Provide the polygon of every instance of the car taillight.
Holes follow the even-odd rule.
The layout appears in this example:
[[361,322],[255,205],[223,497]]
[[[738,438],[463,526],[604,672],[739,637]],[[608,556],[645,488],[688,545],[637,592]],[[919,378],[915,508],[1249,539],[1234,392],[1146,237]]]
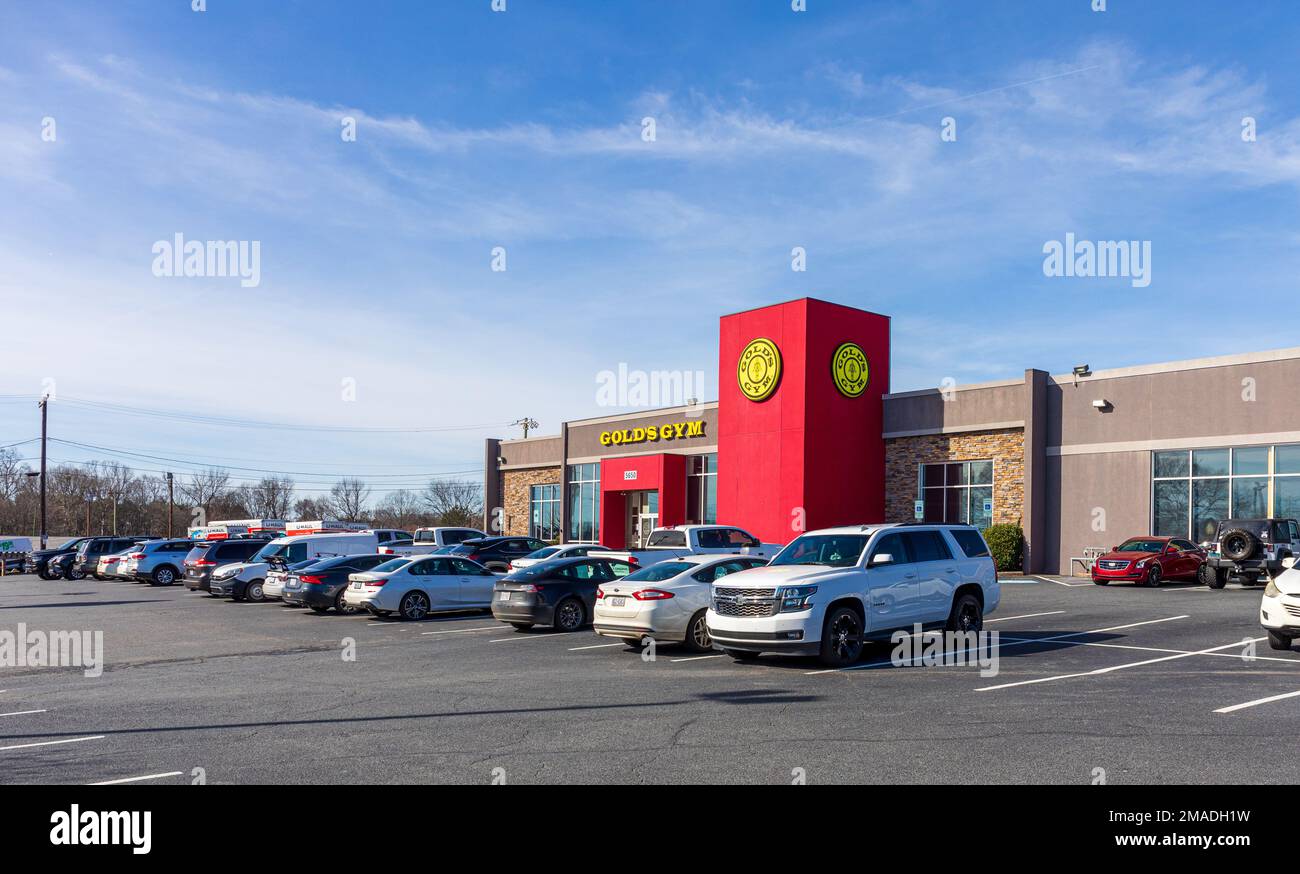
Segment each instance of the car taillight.
[[195,566],[215,566],[217,562],[210,560],[201,559],[193,561]]
[[138,560],[143,559],[146,555],[143,553],[133,553],[128,556],[129,559]]
[[378,553],[388,555],[395,554],[391,548],[387,547],[378,547]]
[[534,584],[527,584],[521,587],[521,591],[534,594],[540,593],[544,590],[542,586]]
[[597,600],[601,600],[606,596],[602,588],[597,588],[595,596]]
[[639,565],[639,559],[634,556],[629,556],[627,560],[628,564],[633,565]]
[[646,589],[632,593],[632,597],[639,601],[649,601],[670,599],[676,596],[673,593],[655,589]]
[[323,577],[312,575],[300,575],[299,580],[305,584],[319,584],[323,583]]

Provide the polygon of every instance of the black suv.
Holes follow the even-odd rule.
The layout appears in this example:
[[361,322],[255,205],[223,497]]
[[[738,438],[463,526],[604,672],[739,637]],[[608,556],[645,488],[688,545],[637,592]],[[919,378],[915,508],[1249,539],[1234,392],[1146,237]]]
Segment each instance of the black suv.
[[184,581],[189,590],[202,591],[209,591],[212,572],[221,565],[246,562],[267,544],[267,538],[244,538],[196,542],[184,561]]
[[1211,588],[1220,589],[1233,577],[1247,584],[1256,585],[1264,578],[1271,578],[1286,570],[1282,562],[1287,558],[1300,557],[1300,526],[1295,519],[1234,519],[1221,522],[1207,559],[1200,569],[1200,580]]
[[34,573],[44,580],[52,580],[60,578],[63,573],[59,560],[63,557],[73,555],[81,543],[92,538],[86,537],[71,539],[59,547],[33,551],[28,556],[25,563],[25,572]]
[[511,536],[498,536],[496,537],[474,538],[465,540],[448,551],[448,553],[468,558],[484,566],[490,570],[508,572],[513,559],[523,557],[549,544],[535,538]]

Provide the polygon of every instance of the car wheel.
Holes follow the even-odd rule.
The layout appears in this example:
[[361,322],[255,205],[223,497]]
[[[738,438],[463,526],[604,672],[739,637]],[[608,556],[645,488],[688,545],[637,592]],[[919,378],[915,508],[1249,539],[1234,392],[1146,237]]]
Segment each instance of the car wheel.
[[745,650],[725,649],[724,647],[723,653],[734,660],[744,662],[756,660],[761,656],[759,652]]
[[841,667],[855,663],[861,655],[863,644],[863,624],[860,615],[854,610],[848,607],[839,607],[829,613],[824,623],[820,651],[820,661],[830,667]]
[[979,599],[973,594],[967,593],[959,597],[954,603],[946,624],[946,630],[963,633],[970,632],[978,634],[982,629],[983,619],[983,609]]
[[414,621],[423,619],[427,616],[430,606],[428,597],[421,591],[410,591],[402,598],[399,608],[399,614],[403,620]]
[[563,632],[571,632],[576,631],[584,625],[586,612],[582,604],[577,598],[569,597],[562,600],[555,608],[554,627]]
[[248,583],[246,587],[243,599],[252,602],[256,603],[264,601],[265,597],[263,588],[264,580],[255,580]]
[[1268,633],[1268,640],[1271,649],[1278,650],[1290,650],[1292,643],[1292,638],[1286,635],[1270,630]]
[[67,578],[74,581],[79,581],[84,579],[86,575],[84,572],[72,567],[67,574]]
[[1212,589],[1223,589],[1227,580],[1227,573],[1222,569],[1214,567],[1208,564],[1203,564],[1198,576],[1203,584]]
[[707,611],[702,610],[693,616],[688,624],[685,637],[685,645],[691,652],[710,652],[714,646],[705,620]]
[[334,608],[339,614],[346,614],[350,612],[350,609],[345,601],[345,597],[346,589],[339,592],[335,599]]
[[509,624],[516,630],[522,632],[526,632],[530,630],[534,627],[534,623],[520,622],[513,622]]
[[38,572],[38,576],[41,580],[50,581],[56,578],[47,570],[42,570]]
[[1162,573],[1161,566],[1157,563],[1153,563],[1150,567],[1146,576],[1145,583],[1146,587],[1158,588],[1162,582]]
[[1259,541],[1253,533],[1243,529],[1233,529],[1223,534],[1220,540],[1221,550],[1224,557],[1233,561],[1244,561],[1253,557],[1259,549]]
[[160,567],[153,572],[152,576],[152,580],[155,585],[164,586],[170,586],[174,584],[176,579],[175,571],[171,568],[167,567]]

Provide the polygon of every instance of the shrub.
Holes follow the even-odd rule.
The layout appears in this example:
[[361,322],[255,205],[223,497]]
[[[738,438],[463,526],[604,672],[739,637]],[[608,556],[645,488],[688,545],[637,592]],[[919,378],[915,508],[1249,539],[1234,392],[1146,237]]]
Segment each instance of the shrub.
[[1024,539],[1021,527],[1016,524],[998,524],[985,529],[983,535],[988,544],[997,569],[1001,571],[1018,571],[1022,569],[1022,563]]

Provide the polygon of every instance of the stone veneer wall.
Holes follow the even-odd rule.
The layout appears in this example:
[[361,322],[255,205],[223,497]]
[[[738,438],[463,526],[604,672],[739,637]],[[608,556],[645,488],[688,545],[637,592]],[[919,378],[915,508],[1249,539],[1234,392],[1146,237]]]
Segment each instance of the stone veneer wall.
[[502,535],[525,536],[529,535],[530,507],[530,488],[534,485],[561,483],[561,466],[506,471],[502,473],[502,494],[505,528]]
[[993,500],[994,504],[993,523],[1022,524],[1024,500],[1024,437],[1023,428],[896,438],[886,440],[886,522],[911,521],[914,517],[913,502],[918,499],[919,464],[958,461],[994,460]]

